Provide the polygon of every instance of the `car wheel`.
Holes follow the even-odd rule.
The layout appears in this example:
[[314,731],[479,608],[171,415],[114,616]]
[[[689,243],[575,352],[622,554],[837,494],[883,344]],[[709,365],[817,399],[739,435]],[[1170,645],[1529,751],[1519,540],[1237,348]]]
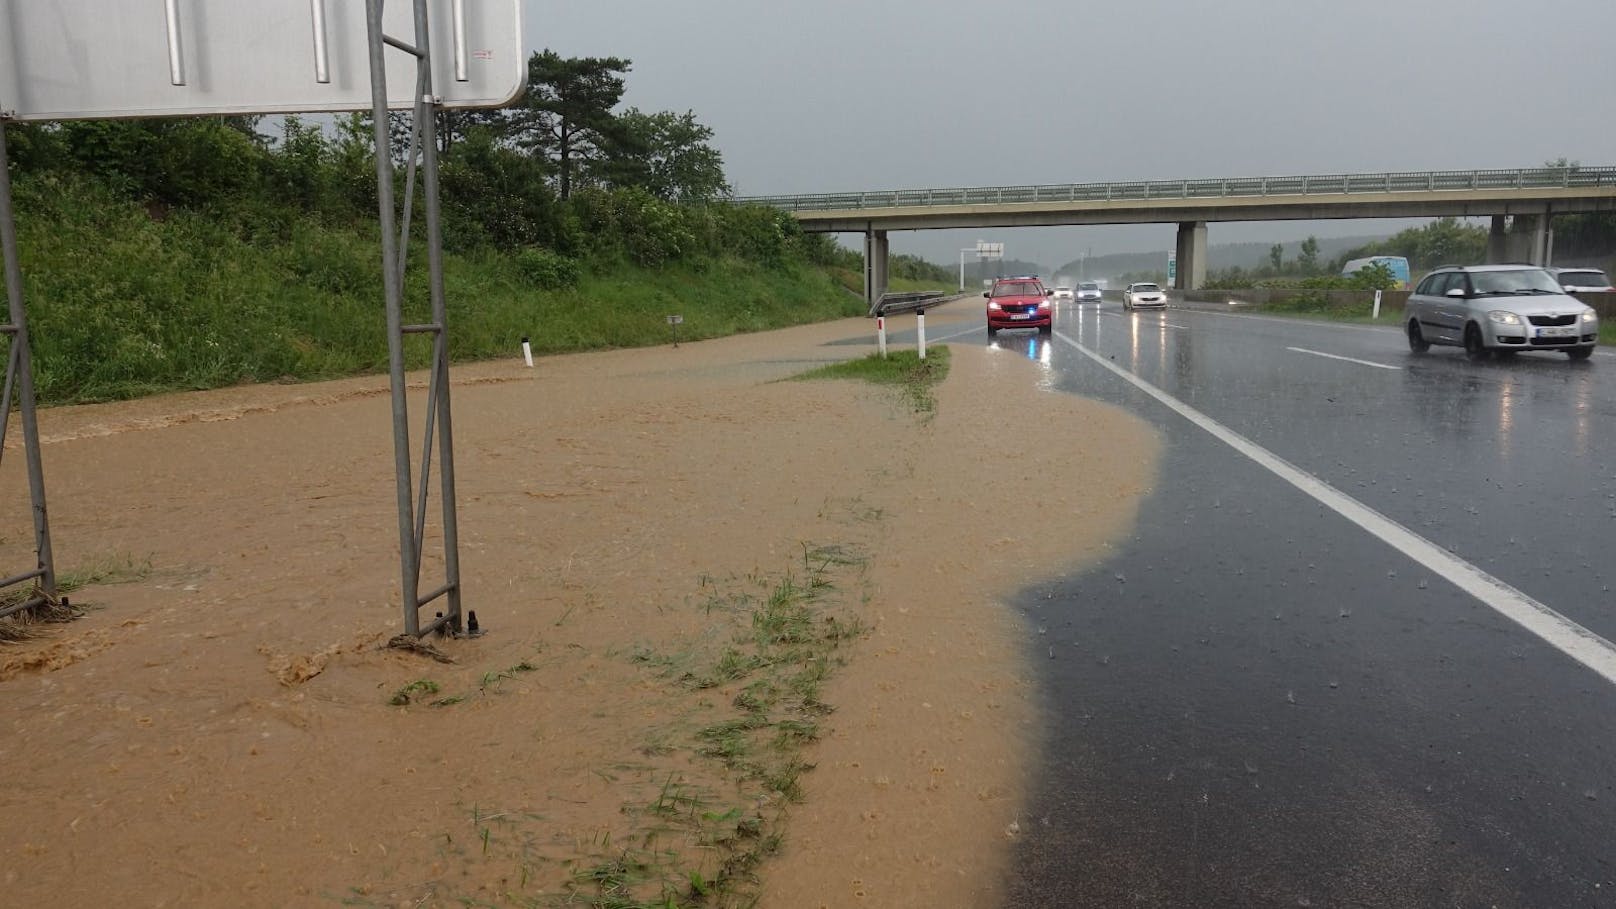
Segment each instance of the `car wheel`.
[[1039,334],[1046,337],[1052,335],[1052,326],[1042,326],[1038,328]]
[[1574,361],[1588,360],[1594,352],[1594,346],[1583,347],[1570,348],[1565,351],[1569,358]]
[[1414,353],[1426,353],[1432,345],[1424,339],[1417,320],[1410,319],[1406,331],[1409,348]]
[[1486,358],[1489,352],[1485,345],[1479,327],[1473,324],[1466,325],[1464,336],[1464,348],[1467,356],[1473,360],[1481,360]]
[[995,338],[999,330],[991,326],[990,325],[987,330],[988,335],[990,339]]

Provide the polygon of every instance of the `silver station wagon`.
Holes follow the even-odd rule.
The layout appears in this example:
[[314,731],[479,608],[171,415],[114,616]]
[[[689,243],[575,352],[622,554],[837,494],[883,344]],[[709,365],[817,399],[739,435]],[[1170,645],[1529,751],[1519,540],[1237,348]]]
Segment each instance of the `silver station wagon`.
[[1543,268],[1521,265],[1488,265],[1438,268],[1423,279],[1410,296],[1405,307],[1407,340],[1412,351],[1422,354],[1433,344],[1461,346],[1472,359],[1481,359],[1493,354],[1508,355],[1525,350],[1563,351],[1573,360],[1587,359],[1595,349],[1599,329],[1597,311],[1573,297]]

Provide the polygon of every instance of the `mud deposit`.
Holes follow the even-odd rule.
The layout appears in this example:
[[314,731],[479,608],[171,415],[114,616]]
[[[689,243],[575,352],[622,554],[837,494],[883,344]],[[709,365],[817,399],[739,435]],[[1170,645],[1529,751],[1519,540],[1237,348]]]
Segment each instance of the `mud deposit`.
[[[1028,835],[1021,785],[1040,743],[1018,618],[1001,600],[1023,586],[1098,559],[1128,529],[1153,473],[1158,441],[1141,422],[1106,406],[1046,390],[1042,366],[1013,351],[958,344],[933,417],[921,418],[894,392],[857,382],[775,382],[823,362],[867,354],[868,322],[850,321],[684,346],[455,367],[454,399],[465,598],[487,634],[438,644],[453,664],[381,647],[401,627],[390,427],[384,379],[244,388],[43,412],[45,466],[59,571],[110,571],[111,581],[74,592],[90,613],[31,641],[0,646],[0,756],[9,780],[0,797],[8,839],[0,903],[44,906],[537,905],[594,897],[614,869],[673,882],[711,881],[738,852],[755,854],[763,907],[992,906],[1011,837]],[[702,731],[731,720],[760,674],[702,679],[749,631],[749,610],[785,585],[814,589],[815,623],[856,629],[830,656],[794,801],[703,752]],[[0,471],[6,572],[33,564],[21,451],[9,448]],[[949,331],[950,315],[936,312],[933,335]]]

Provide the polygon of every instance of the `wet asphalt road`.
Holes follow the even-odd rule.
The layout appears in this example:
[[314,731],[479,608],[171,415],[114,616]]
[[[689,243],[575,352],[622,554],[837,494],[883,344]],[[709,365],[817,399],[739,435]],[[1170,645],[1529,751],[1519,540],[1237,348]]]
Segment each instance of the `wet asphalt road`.
[[[1080,352],[1083,347],[1599,635],[1616,639],[1616,362],[1604,351],[1582,365],[1553,353],[1474,363],[1452,348],[1411,356],[1397,331],[1183,310],[1132,315],[1112,305],[1060,309],[1053,338],[1001,332],[996,350],[1042,362],[1048,386],[1123,406],[1157,426],[1166,442],[1159,482],[1143,504],[1135,537],[1100,566],[1026,589],[1021,596],[1050,719],[1040,777],[1017,839],[1011,906],[1227,906],[1544,907],[1616,906],[1616,686],[1379,537],[1374,536]],[[988,343],[984,327],[947,343]],[[1083,486],[1082,471],[1044,481]]]

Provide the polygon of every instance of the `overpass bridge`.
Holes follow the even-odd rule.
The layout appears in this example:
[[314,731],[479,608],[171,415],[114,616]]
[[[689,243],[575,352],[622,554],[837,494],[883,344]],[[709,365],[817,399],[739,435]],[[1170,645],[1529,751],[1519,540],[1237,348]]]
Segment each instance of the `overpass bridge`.
[[[1198,289],[1205,280],[1207,228],[1209,222],[1429,217],[1491,217],[1489,261],[1523,260],[1545,265],[1552,254],[1552,217],[1557,214],[1616,211],[1616,167],[1571,166],[1500,170],[1440,171],[1226,178],[880,191],[738,197],[737,203],[765,205],[790,211],[809,232],[859,232],[865,234],[865,293],[872,304],[887,287],[888,231],[898,230],[1157,223],[1177,223],[1177,288]],[[1514,218],[1518,229],[1506,236],[1505,218]]]

